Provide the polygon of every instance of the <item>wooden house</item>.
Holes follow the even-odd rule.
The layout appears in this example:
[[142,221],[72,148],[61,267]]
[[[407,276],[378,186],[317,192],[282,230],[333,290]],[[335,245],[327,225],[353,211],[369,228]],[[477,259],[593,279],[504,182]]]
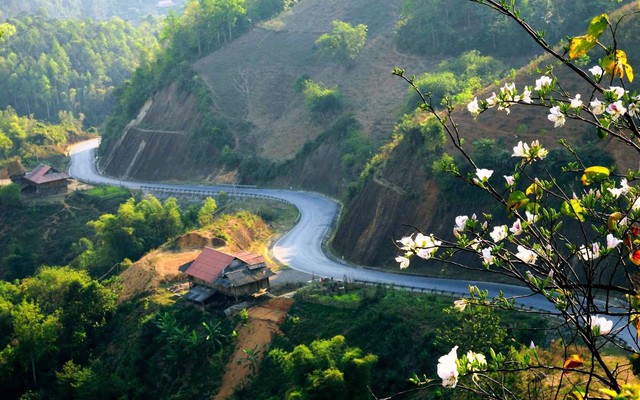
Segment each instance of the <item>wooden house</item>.
[[205,302],[204,296],[209,296],[216,292],[233,297],[238,297],[254,295],[258,293],[262,293],[269,288],[269,278],[273,274],[266,264],[264,257],[247,251],[233,254],[229,254],[206,246],[195,260],[180,267],[180,271],[188,275],[191,281],[197,285],[214,291],[195,288],[194,295],[201,294],[192,299],[199,302]]
[[19,181],[22,187],[23,187],[22,192],[26,194],[33,194],[41,196],[45,196],[66,193],[68,186],[68,181],[72,178],[68,175],[55,169],[48,165],[40,164],[30,172],[24,175]]

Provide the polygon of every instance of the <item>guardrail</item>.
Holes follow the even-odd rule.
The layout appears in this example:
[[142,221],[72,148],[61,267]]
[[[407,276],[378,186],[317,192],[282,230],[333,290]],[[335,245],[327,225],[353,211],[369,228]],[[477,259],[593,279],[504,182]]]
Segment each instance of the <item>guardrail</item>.
[[[144,192],[149,192],[170,193],[203,196],[218,196],[223,193],[233,197],[253,198],[271,200],[293,205],[295,205],[289,201],[275,196],[260,194],[240,192],[229,192],[217,189],[184,189],[167,187],[145,186],[140,186],[140,190]],[[239,186],[235,187],[239,189]],[[246,187],[249,188],[248,184]]]

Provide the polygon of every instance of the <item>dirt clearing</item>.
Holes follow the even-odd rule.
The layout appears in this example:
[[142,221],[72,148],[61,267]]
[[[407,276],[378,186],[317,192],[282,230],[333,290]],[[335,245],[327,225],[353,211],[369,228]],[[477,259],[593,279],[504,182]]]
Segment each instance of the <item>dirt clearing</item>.
[[[257,369],[260,361],[268,350],[273,333],[280,333],[279,326],[284,320],[287,312],[293,303],[292,299],[274,298],[262,304],[249,309],[249,319],[246,325],[241,325],[237,330],[238,335],[235,352],[226,368],[219,393],[215,396],[214,400],[223,400],[230,396],[236,388],[250,378]],[[247,351],[257,353],[254,362],[248,360]],[[252,371],[252,364],[256,368]]]

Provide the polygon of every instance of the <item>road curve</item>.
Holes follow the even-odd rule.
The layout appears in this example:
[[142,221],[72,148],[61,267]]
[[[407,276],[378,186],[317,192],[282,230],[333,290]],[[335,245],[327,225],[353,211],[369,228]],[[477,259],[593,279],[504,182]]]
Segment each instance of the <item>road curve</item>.
[[[323,251],[322,242],[332,226],[340,208],[339,203],[335,200],[316,193],[299,191],[234,187],[234,192],[241,194],[251,194],[271,197],[288,201],[298,208],[300,215],[299,221],[294,228],[278,240],[274,245],[272,251],[278,261],[296,270],[319,276],[342,280],[345,276],[349,279],[449,292],[461,295],[468,294],[468,285],[476,285],[482,289],[489,290],[490,296],[495,296],[501,291],[506,297],[518,297],[518,305],[549,311],[554,311],[553,307],[540,295],[532,296],[527,288],[504,284],[433,278],[382,271],[346,263],[327,256]],[[229,190],[229,186],[211,186],[187,184],[170,184],[124,180],[104,176],[97,172],[95,161],[95,150],[98,146],[100,138],[76,144],[70,149],[71,163],[68,174],[79,180],[92,183],[116,185],[133,189],[148,188],[170,190],[194,190],[215,193]],[[631,335],[626,328],[621,334],[625,341],[632,343]],[[617,324],[621,329],[625,322],[619,319]]]

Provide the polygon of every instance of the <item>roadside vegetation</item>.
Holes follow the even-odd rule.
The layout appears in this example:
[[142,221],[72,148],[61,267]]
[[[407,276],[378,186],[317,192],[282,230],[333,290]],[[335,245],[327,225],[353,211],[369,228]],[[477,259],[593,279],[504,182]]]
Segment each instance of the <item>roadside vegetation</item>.
[[[500,313],[485,309],[469,309],[463,314],[452,312],[452,298],[379,287],[361,287],[345,284],[347,292],[331,290],[331,286],[316,286],[300,291],[286,321],[282,327],[282,335],[276,335],[269,352],[257,369],[259,373],[253,381],[235,394],[234,399],[293,399],[304,398],[321,400],[371,398],[371,392],[380,398],[415,388],[407,379],[417,373],[434,372],[433,355],[449,349],[451,341],[456,341],[464,352],[489,345],[499,351],[513,348],[516,352],[534,342],[541,345],[549,344],[545,336],[553,323],[542,318],[525,314],[517,315]],[[429,395],[423,392],[421,398],[440,398],[444,392]],[[356,368],[351,367],[348,360],[359,358]],[[332,355],[323,360],[322,351],[327,351]],[[464,325],[463,329],[455,328]]]

